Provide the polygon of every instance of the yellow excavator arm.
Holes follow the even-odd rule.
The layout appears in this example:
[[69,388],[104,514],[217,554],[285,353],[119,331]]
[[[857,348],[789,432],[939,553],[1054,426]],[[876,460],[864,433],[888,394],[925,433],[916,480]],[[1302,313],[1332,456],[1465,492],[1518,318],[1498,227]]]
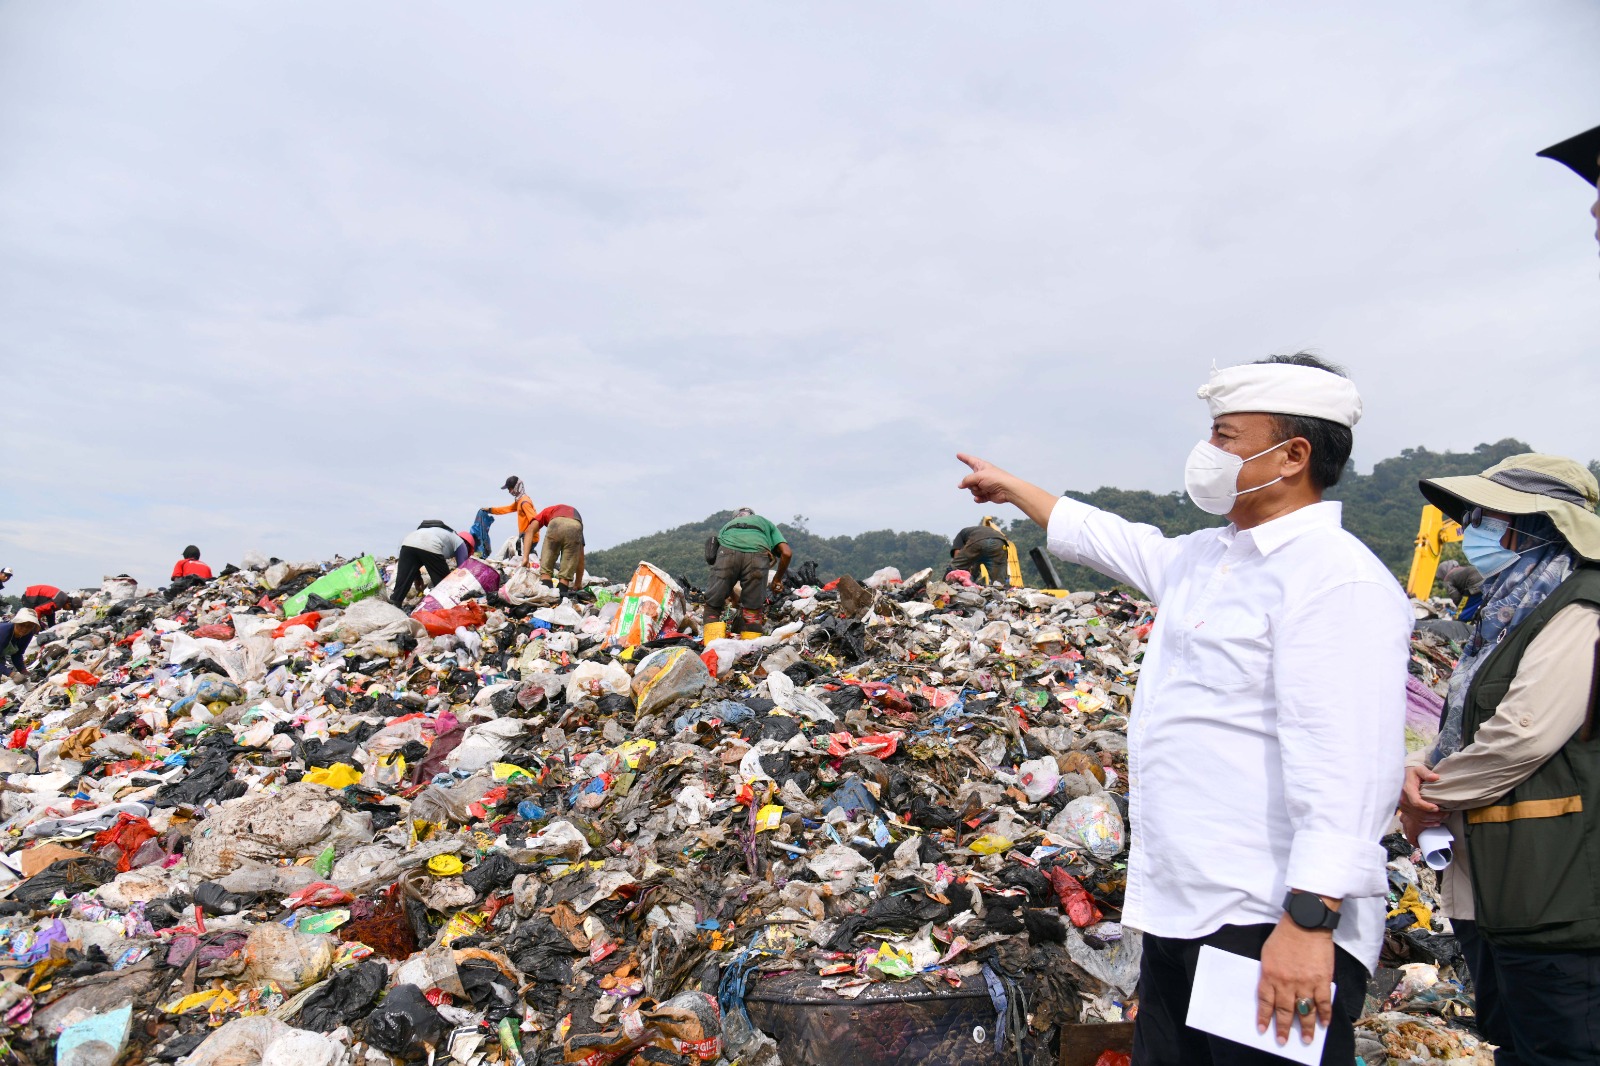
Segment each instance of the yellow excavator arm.
[[1406,588],[1413,599],[1428,600],[1434,584],[1444,544],[1461,542],[1462,528],[1455,522],[1447,519],[1437,507],[1428,505],[1423,508],[1418,533],[1415,542],[1414,556]]

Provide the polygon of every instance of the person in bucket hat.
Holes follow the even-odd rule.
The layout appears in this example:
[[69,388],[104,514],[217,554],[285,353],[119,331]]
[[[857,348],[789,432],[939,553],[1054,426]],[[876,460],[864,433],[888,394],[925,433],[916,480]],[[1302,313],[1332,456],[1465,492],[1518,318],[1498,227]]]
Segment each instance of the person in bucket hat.
[[24,654],[33,637],[42,626],[37,615],[32,609],[24,608],[17,611],[9,622],[0,623],[0,670],[5,670],[13,681],[21,681],[25,678]]
[[1600,898],[1594,874],[1600,865],[1600,741],[1596,678],[1600,661],[1600,487],[1585,466],[1556,455],[1526,454],[1506,459],[1477,475],[1422,480],[1422,495],[1463,527],[1463,552],[1484,576],[1483,601],[1476,625],[1450,680],[1439,737],[1432,749],[1412,757],[1400,809],[1408,838],[1441,827],[1450,834],[1452,861],[1442,874],[1442,909],[1452,922],[1475,986],[1479,1032],[1501,1048],[1500,1060],[1522,1064],[1600,1062]]

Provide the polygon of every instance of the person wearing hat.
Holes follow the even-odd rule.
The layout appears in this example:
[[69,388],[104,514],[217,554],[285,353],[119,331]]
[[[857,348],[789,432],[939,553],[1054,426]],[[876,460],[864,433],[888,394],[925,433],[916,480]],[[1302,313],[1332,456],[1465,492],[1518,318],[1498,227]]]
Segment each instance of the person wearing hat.
[[1261,960],[1260,981],[1235,992],[1279,1045],[1327,1027],[1321,1062],[1347,1064],[1355,1059],[1354,1029],[1385,933],[1388,855],[1382,844],[1403,778],[1406,683],[1413,615],[1397,581],[1367,547],[1341,527],[1341,504],[1322,499],[1347,465],[1362,404],[1357,390],[1338,368],[1304,353],[1215,371],[1199,392],[1211,414],[1211,434],[1188,455],[1184,484],[1193,503],[1229,523],[1175,538],[1025,481],[974,456],[958,456],[972,469],[960,484],[979,503],[1013,503],[1048,532],[1049,550],[1139,589],[1160,607],[1143,659],[1128,739],[1132,834],[1122,923],[1143,934],[1134,1066],[1275,1062],[1277,1057],[1186,1026],[1201,949],[1208,947]]
[[1597,221],[1596,238],[1600,242],[1600,125],[1536,153],[1541,157],[1548,158],[1565,165],[1596,190],[1597,199],[1590,209],[1590,215]]
[[3,589],[4,585],[14,576],[13,570],[8,567],[0,567],[0,589]]
[[1456,619],[1463,622],[1473,621],[1481,604],[1482,597],[1483,577],[1476,567],[1453,560],[1447,560],[1439,563],[1437,581],[1445,587],[1447,596],[1456,607]]
[[767,575],[775,560],[778,568],[771,582],[771,590],[779,591],[792,559],[792,551],[781,531],[771,522],[747,507],[737,509],[732,519],[722,526],[715,538],[712,579],[706,592],[703,611],[703,639],[707,643],[726,636],[726,625],[722,620],[723,611],[736,586],[740,591],[740,635],[742,639],[752,639],[760,636],[764,620],[768,588]]
[[499,516],[516,512],[519,540],[505,549],[509,553],[521,552],[525,561],[532,548],[538,543],[539,533],[535,526],[540,512],[527,493],[525,484],[521,478],[513,475],[507,478],[502,488],[513,496],[512,503],[499,507],[484,508],[489,515]]
[[1451,677],[1437,742],[1411,760],[1401,801],[1402,823],[1413,842],[1425,828],[1443,825],[1453,837],[1452,862],[1443,872],[1441,900],[1463,950],[1476,992],[1478,1031],[1501,1048],[1498,1060],[1522,1064],[1600,1062],[1600,728],[1596,673],[1600,660],[1600,489],[1588,469],[1571,460],[1538,453],[1510,457],[1477,475],[1423,480],[1419,486],[1426,499],[1463,526],[1462,550],[1483,575],[1483,607]]
[[452,560],[457,567],[465,563],[475,545],[470,533],[453,531],[444,523],[437,520],[424,521],[403,540],[397,558],[395,579],[390,598],[393,606],[402,607],[406,597],[420,579],[422,571],[426,570],[433,584],[440,582],[450,573]]
[[24,663],[24,654],[33,637],[41,627],[40,619],[33,610],[25,608],[16,612],[11,620],[0,624],[0,663],[9,664],[8,674],[11,680],[19,683],[25,680],[26,670]]
[[953,570],[965,570],[977,581],[980,577],[980,567],[987,566],[990,583],[1004,586],[1009,583],[1007,550],[1008,542],[1002,533],[990,526],[980,524],[962,528],[952,540],[951,554],[952,560],[946,572]]

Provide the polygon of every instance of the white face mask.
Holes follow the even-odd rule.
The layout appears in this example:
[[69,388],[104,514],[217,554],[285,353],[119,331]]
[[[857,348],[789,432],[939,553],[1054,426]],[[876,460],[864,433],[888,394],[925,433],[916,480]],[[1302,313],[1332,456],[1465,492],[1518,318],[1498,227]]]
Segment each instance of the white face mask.
[[1288,440],[1247,458],[1242,458],[1215,446],[1207,441],[1200,441],[1191,452],[1185,465],[1185,485],[1187,493],[1196,506],[1207,513],[1221,516],[1230,512],[1238,496],[1263,489],[1282,480],[1282,476],[1259,486],[1244,490],[1238,490],[1238,475],[1245,463],[1284,446]]

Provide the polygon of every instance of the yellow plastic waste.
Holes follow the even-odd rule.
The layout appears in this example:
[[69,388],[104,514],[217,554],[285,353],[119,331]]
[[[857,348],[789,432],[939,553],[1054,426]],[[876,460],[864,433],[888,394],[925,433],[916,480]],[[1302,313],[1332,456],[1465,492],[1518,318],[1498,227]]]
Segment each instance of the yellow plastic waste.
[[1008,838],[998,834],[990,833],[985,833],[971,842],[968,846],[972,852],[982,855],[997,854],[1005,851],[1014,846],[1014,842]]
[[624,743],[617,749],[629,769],[637,769],[642,761],[657,749],[657,742],[644,738],[638,738]]
[[345,763],[337,763],[328,767],[313,769],[304,776],[304,780],[310,783],[323,785],[335,789],[344,789],[361,781],[362,773],[353,766]]
[[441,877],[460,875],[464,869],[464,864],[457,856],[449,854],[436,855],[428,861],[427,868],[431,874]]
[[768,804],[758,810],[756,818],[756,832],[775,830],[780,827],[784,809],[781,805]]
[[1425,930],[1432,928],[1432,910],[1421,901],[1416,884],[1408,885],[1404,893],[1393,909],[1388,913],[1388,917],[1392,918],[1408,912],[1412,914],[1419,926]]
[[179,1014],[204,1007],[213,1012],[223,1011],[235,1004],[238,1000],[235,994],[227,990],[214,988],[198,991],[166,1004],[162,1008],[166,1013]]
[[493,778],[498,781],[510,780],[516,777],[522,777],[533,781],[537,776],[522,767],[514,764],[500,762],[492,763]]

